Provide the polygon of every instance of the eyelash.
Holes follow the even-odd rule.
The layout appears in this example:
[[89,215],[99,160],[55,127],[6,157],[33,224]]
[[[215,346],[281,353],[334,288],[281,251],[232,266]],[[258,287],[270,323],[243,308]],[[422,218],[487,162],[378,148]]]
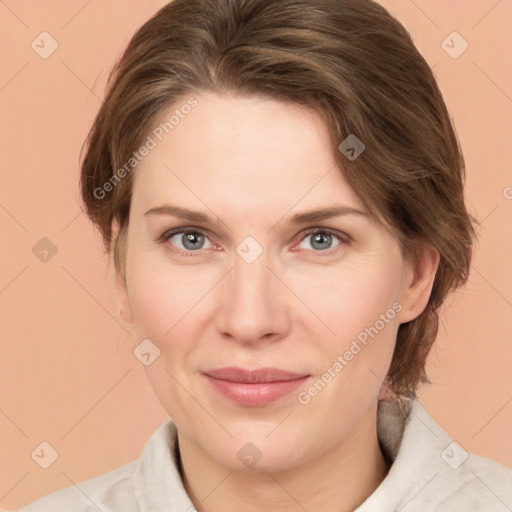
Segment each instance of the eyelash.
[[[317,228],[311,228],[302,233],[302,237],[298,243],[300,243],[310,235],[319,233],[332,235],[333,237],[337,238],[340,243],[336,247],[322,251],[314,251],[312,252],[323,253],[330,255],[336,254],[340,250],[341,250],[353,240],[345,233],[342,234],[327,228],[315,227]],[[172,237],[177,234],[183,234],[188,233],[199,234],[209,239],[206,233],[200,229],[191,227],[180,227],[182,228],[177,228],[164,232],[159,239],[159,242],[164,243],[168,241]],[[199,253],[202,251],[186,251],[174,248],[171,250],[185,256],[197,256],[193,253]]]

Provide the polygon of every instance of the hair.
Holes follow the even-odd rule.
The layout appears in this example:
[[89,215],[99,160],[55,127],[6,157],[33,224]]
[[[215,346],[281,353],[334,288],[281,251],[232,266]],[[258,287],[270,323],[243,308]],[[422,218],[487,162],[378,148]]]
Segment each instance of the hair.
[[[314,111],[325,122],[336,159],[347,180],[371,215],[389,228],[399,242],[403,256],[414,263],[422,250],[433,247],[440,257],[428,305],[416,319],[399,325],[395,350],[385,383],[396,397],[415,398],[419,383],[430,383],[425,370],[426,360],[437,334],[439,309],[448,294],[465,283],[469,274],[476,220],[468,213],[464,200],[465,163],[452,122],[430,67],[415,46],[405,27],[379,4],[369,0],[176,0],[166,5],[137,30],[110,73],[105,98],[84,144],[88,146],[81,165],[81,192],[86,214],[100,231],[106,253],[113,256],[117,273],[125,277],[126,234],[129,219],[135,150],[140,147],[164,111],[195,92],[208,91],[221,95],[257,96],[292,103]],[[357,159],[349,159],[338,147],[350,135],[355,135],[366,147]],[[113,230],[113,220],[118,222],[118,230]]]

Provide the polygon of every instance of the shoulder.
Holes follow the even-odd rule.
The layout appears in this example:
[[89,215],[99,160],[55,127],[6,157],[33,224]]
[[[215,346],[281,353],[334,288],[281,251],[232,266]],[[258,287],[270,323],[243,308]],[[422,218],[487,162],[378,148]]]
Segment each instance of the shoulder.
[[512,470],[490,459],[470,453],[448,435],[434,420],[419,402],[415,401],[408,406],[405,416],[395,404],[381,404],[379,420],[379,438],[393,461],[387,476],[376,490],[358,510],[358,512],[379,512],[401,510],[412,512],[440,511],[461,512],[510,512],[512,508]]
[[[489,512],[510,511],[512,504],[512,470],[490,459],[469,452],[460,444],[455,441],[438,425],[418,401],[414,406],[408,427],[404,436],[404,445],[402,455],[403,469],[414,469],[419,478],[411,487],[408,499],[422,510],[474,511]],[[416,461],[410,459],[412,455]]]
[[419,501],[424,497],[425,506],[434,503],[442,510],[503,511],[510,511],[512,507],[512,470],[496,461],[468,452],[465,448],[455,441],[435,422],[419,402],[414,409],[414,418],[410,420],[416,432],[411,432],[409,442],[414,441],[420,444],[418,451],[423,452],[423,470],[425,490],[420,492]]
[[436,481],[432,492],[437,495],[437,500],[448,510],[464,510],[506,512],[512,510],[512,470],[490,459],[466,452],[458,443],[452,442],[443,450],[442,455],[444,465],[440,466],[439,472],[433,477]]
[[[157,428],[144,446],[139,458],[127,463],[101,475],[77,483],[51,493],[18,509],[17,512],[96,512],[100,511],[105,512],[139,512],[139,510],[157,510],[160,503],[167,503],[184,510],[192,507],[182,483],[173,455],[176,444],[177,430],[172,420],[168,420]],[[177,507],[184,504],[188,506]]]
[[105,512],[113,512],[119,510],[126,512],[139,512],[133,490],[132,478],[138,461],[134,460],[115,469],[103,474],[66,487],[46,495],[18,509],[17,512],[49,512],[73,510],[75,512],[91,512],[101,510]]

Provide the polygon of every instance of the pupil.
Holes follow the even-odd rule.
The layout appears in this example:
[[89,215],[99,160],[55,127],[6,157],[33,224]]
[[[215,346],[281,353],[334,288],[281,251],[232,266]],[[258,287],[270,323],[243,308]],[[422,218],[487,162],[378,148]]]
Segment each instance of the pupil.
[[[324,246],[326,242],[327,244],[327,246],[331,235],[326,233],[319,233],[314,237],[314,241],[315,245],[318,241],[322,246],[322,237],[324,240]],[[319,247],[322,248],[326,248],[324,247]]]
[[[198,235],[194,233],[187,233],[189,234],[185,234],[185,239],[184,246],[193,249],[198,247],[193,245],[195,244],[199,240],[200,236],[196,236]],[[193,244],[191,246],[187,245],[189,244]]]

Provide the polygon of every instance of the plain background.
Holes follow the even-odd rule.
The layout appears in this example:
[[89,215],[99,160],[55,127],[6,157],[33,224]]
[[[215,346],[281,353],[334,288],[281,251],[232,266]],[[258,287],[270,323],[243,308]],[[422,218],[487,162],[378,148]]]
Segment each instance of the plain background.
[[[0,224],[3,235],[0,276],[0,304],[2,315],[0,374],[0,507],[12,509],[54,490],[103,473],[138,457],[144,444],[158,426],[168,419],[145,377],[143,367],[130,350],[130,340],[120,324],[112,277],[107,271],[99,236],[79,207],[79,151],[101,103],[109,70],[137,27],[166,3],[162,1],[19,1],[0,2],[1,66],[0,72],[1,142]],[[433,384],[419,391],[420,399],[437,422],[467,451],[486,456],[512,468],[512,343],[512,269],[512,191],[510,130],[512,113],[512,71],[507,63],[511,40],[512,4],[509,0],[402,0],[381,2],[405,25],[436,75],[458,133],[467,163],[467,194],[470,210],[483,223],[467,288],[447,302],[436,346],[429,358],[429,374]],[[60,454],[48,469],[42,469],[30,455],[45,440]],[[59,43],[56,51],[45,60],[30,46],[45,30]],[[443,50],[442,42],[456,30],[470,46],[455,60]],[[46,263],[39,260],[31,249],[45,236],[58,250]],[[460,49],[460,39],[448,44]]]

